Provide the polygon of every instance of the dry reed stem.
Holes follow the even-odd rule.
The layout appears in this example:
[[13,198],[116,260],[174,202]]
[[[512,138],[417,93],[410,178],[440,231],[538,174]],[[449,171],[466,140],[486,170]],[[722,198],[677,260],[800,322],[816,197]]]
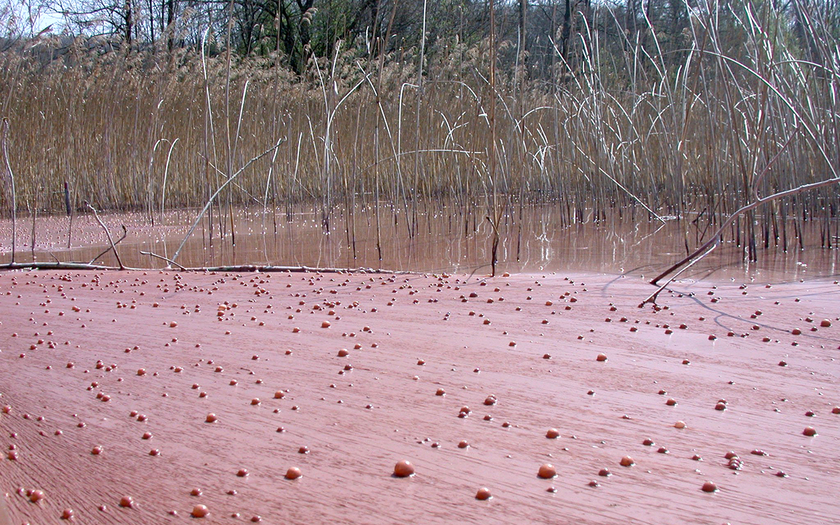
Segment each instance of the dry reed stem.
[[[90,209],[93,213],[96,220],[105,232],[110,245],[110,250],[112,250],[118,263],[119,269],[121,270],[125,269],[115,245],[109,230],[99,216],[98,212],[89,202],[85,202],[86,207]],[[89,264],[91,265],[96,259]],[[124,231],[125,229],[124,225],[123,227]]]
[[10,183],[12,211],[12,234],[11,257],[11,263],[15,263],[16,247],[16,195],[15,178],[11,166],[8,153],[7,142],[9,127],[9,120],[5,116],[2,120],[2,149],[4,157],[6,169],[10,179]]

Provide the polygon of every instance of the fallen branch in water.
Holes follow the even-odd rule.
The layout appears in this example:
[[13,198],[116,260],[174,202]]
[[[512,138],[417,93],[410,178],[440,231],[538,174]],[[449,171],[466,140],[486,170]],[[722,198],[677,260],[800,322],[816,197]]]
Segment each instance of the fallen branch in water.
[[66,262],[57,261],[53,262],[40,262],[18,263],[10,263],[0,265],[0,271],[7,270],[136,270],[132,268],[123,268],[76,262]]
[[240,265],[234,266],[224,266],[192,268],[186,268],[187,271],[233,272],[260,272],[264,273],[277,272],[300,272],[323,273],[365,273],[384,274],[405,275],[417,273],[409,271],[397,271],[391,270],[359,267],[355,268],[313,267],[302,266]]
[[[299,272],[322,273],[349,273],[405,275],[416,274],[420,272],[368,268],[361,267],[353,268],[316,267],[300,266],[244,265],[207,267],[185,267],[176,263],[180,271],[189,272],[232,272],[255,273]],[[0,264],[0,271],[29,269],[30,270],[97,270],[120,271],[175,271],[171,268],[142,268],[107,266],[76,262],[37,262]],[[169,262],[167,258],[148,252],[141,252],[142,254],[160,258]]]
[[648,303],[655,303],[659,293],[663,290],[683,271],[705,257],[721,244],[722,233],[741,215],[771,201],[803,193],[815,189],[840,183],[840,175],[829,179],[796,187],[791,189],[775,193],[762,198],[760,197],[755,201],[736,210],[718,229],[709,240],[689,255],[673,265],[650,281],[650,284],[657,285],[660,280],[678,270],[669,280],[639,305],[641,307]]

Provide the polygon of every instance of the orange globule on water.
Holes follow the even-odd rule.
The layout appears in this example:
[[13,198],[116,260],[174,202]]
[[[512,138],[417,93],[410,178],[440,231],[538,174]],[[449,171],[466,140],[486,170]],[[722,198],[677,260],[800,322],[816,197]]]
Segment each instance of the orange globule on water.
[[209,510],[206,506],[202,504],[197,504],[199,505],[195,505],[191,513],[194,518],[201,518],[205,517],[209,514]]
[[412,463],[407,460],[402,460],[397,462],[394,468],[394,475],[398,477],[408,477],[414,475],[415,469]]
[[541,465],[538,471],[538,477],[545,479],[549,479],[554,478],[557,474],[556,468],[550,463],[545,464]]
[[475,498],[478,500],[483,500],[481,501],[487,500],[492,498],[490,491],[487,487],[481,487],[477,492]]
[[554,428],[550,428],[546,433],[546,437],[550,439],[554,439],[559,438],[560,434],[558,430]]
[[709,493],[716,492],[718,489],[715,483],[714,483],[710,481],[706,481],[702,486],[702,490]]
[[626,467],[630,467],[636,464],[632,457],[628,456],[624,456],[620,461],[620,465]]
[[35,489],[37,490],[33,490],[29,495],[29,498],[32,503],[37,503],[44,499],[45,495],[43,491],[39,489]]
[[300,478],[302,475],[301,470],[297,467],[290,467],[285,475],[285,478],[290,480],[294,480]]

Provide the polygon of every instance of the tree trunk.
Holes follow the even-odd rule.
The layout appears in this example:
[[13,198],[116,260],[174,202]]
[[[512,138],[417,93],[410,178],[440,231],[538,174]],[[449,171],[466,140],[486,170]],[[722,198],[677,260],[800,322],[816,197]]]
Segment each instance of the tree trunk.
[[168,34],[167,39],[167,47],[170,52],[174,49],[174,32],[175,10],[175,0],[166,0],[167,17],[166,18],[166,30]]
[[572,0],[565,0],[565,7],[563,17],[563,21],[561,39],[562,39],[561,48],[562,59],[568,64],[569,50],[569,43],[571,32],[571,8]]
[[133,13],[132,4],[131,0],[125,0],[124,10],[125,28],[125,35],[124,33],[127,49],[129,52],[132,44],[133,20]]
[[525,62],[526,58],[526,41],[527,43],[526,34],[526,27],[528,4],[528,0],[519,0],[519,17],[520,51],[519,63],[521,70],[521,76],[520,81],[524,83],[525,77],[525,71],[527,71]]

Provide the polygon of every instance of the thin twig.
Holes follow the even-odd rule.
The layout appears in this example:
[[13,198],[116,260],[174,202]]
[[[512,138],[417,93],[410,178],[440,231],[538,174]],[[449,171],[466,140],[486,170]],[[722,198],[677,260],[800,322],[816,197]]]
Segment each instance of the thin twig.
[[209,199],[184,238],[175,253],[172,257],[172,261],[175,261],[189,238],[195,230],[203,217],[216,198],[227,185],[234,181],[239,174],[240,174],[252,164],[264,156],[270,153],[280,146],[283,140],[281,137],[273,147],[254,157],[250,160],[235,173],[228,178],[214,193]]
[[157,258],[165,261],[171,265],[175,265],[182,270],[187,270],[187,268],[168,258],[164,256],[159,255],[152,252],[144,251],[138,252],[142,255],[145,255]]
[[100,225],[105,231],[110,244],[113,251],[117,260],[120,270],[124,270],[125,268],[121,260],[108,228],[99,217],[98,212],[91,204],[86,201],[85,204],[90,210],[92,210],[97,221]]
[[[112,249],[111,248],[107,248],[94,258],[87,264],[92,264],[96,262],[100,258]],[[114,246],[118,245],[121,241],[125,239],[127,235],[127,230],[125,226],[121,225],[123,232],[122,236],[118,240],[114,242]]]

